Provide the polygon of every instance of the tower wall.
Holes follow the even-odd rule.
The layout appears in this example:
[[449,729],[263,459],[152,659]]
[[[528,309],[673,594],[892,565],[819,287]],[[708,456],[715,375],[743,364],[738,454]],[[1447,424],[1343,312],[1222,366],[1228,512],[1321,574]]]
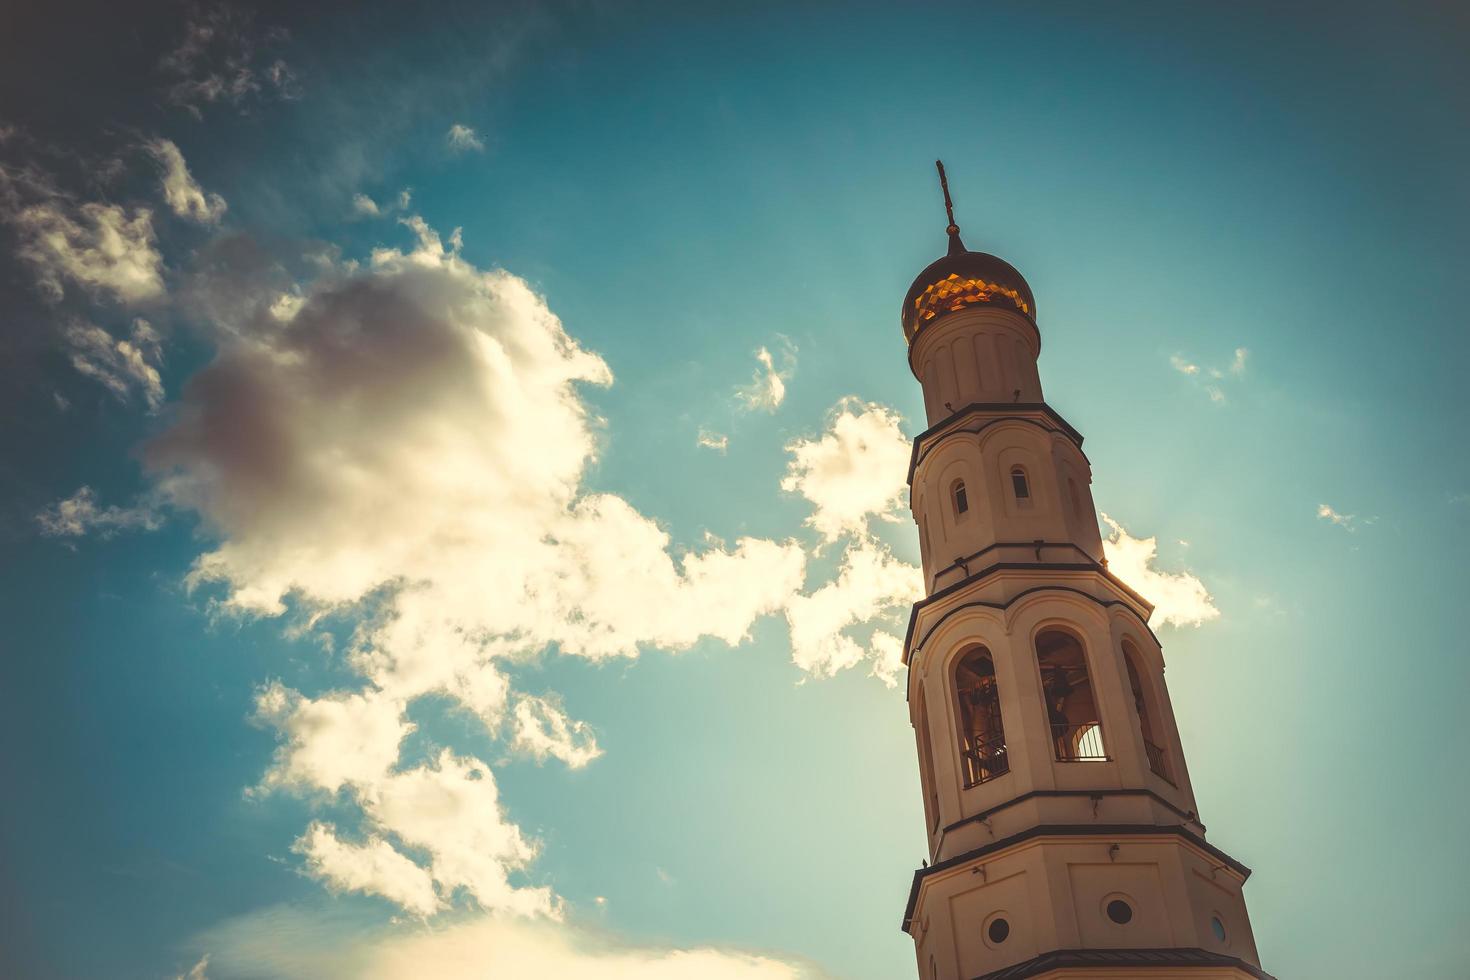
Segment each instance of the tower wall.
[[[930,427],[915,440],[909,499],[918,529],[928,597],[916,605],[905,647],[909,706],[921,772],[929,862],[916,873],[903,925],[914,938],[920,976],[929,980],[976,979],[1024,963],[1028,976],[1262,977],[1241,889],[1250,871],[1206,841],[1166,685],[1162,649],[1147,623],[1153,606],[1107,571],[1081,435],[1044,402],[1037,367],[1041,339],[1033,320],[1013,307],[965,295],[964,304],[908,325],[910,365],[922,384]],[[909,295],[926,295],[927,276],[954,282],[946,263],[1015,275],[1004,287],[1029,298],[1029,289],[1011,267],[992,257],[956,250],[957,230],[951,226],[951,256],[924,271]]]
[[1000,307],[976,306],[943,316],[919,332],[910,351],[910,366],[923,387],[928,423],[934,425],[969,403],[1042,402],[1042,393],[1037,367],[1041,341],[1036,327],[1025,317]]

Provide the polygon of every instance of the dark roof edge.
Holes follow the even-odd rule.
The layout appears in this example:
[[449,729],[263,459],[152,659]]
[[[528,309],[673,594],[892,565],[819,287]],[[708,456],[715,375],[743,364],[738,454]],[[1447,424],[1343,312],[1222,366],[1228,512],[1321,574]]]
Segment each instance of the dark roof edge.
[[1127,787],[1123,788],[1047,789],[1030,791],[944,826],[940,831],[942,835],[973,823],[983,823],[995,814],[1033,799],[1078,798],[1133,796],[1144,796],[1149,797],[1181,818],[1204,829],[1204,825],[1196,813],[1182,809],[1153,790],[1143,787]]
[[1164,969],[1186,966],[1215,966],[1239,969],[1259,980],[1276,980],[1260,968],[1232,955],[1209,951],[1195,947],[1155,949],[1072,949],[1051,951],[1018,964],[981,975],[974,980],[1025,980],[1058,968],[1071,967],[1123,967],[1137,969],[1159,968]]

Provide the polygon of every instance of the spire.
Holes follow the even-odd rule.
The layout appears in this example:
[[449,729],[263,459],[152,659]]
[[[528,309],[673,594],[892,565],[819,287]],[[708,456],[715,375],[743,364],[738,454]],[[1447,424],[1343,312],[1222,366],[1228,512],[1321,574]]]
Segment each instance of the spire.
[[953,206],[948,186],[946,173],[942,161],[936,159],[936,165],[943,194],[948,224],[946,230],[949,237],[948,254],[952,256],[963,253],[967,251],[959,235],[960,230],[954,219]]

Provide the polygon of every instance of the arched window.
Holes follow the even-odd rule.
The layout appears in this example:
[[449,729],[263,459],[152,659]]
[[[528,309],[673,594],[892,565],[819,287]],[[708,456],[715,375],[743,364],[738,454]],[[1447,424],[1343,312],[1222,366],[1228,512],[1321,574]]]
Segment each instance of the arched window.
[[987,649],[978,647],[963,655],[955,669],[955,683],[959,706],[962,765],[965,787],[969,788],[1009,772],[1008,757],[993,661]]
[[921,686],[918,698],[916,734],[920,759],[921,781],[925,795],[926,808],[929,819],[931,833],[938,828],[940,814],[931,746],[931,734],[929,726],[925,693]]
[[1043,690],[1046,700],[1055,758],[1063,762],[1086,761],[1103,761],[1107,759],[1100,721],[1083,646],[1072,633],[1059,629],[1047,629],[1037,636],[1036,649]]
[[1140,729],[1150,768],[1156,774],[1167,781],[1173,782],[1168,769],[1166,756],[1153,730],[1154,723],[1148,693],[1143,684],[1137,667],[1138,653],[1132,642],[1126,639],[1121,643],[1131,691],[1139,721]]
[[952,485],[951,492],[956,517],[962,516],[969,510],[969,506],[966,487],[962,480],[958,480]]
[[1010,475],[1013,493],[1018,502],[1029,500],[1030,496],[1028,477],[1023,467],[1015,466],[1010,471]]

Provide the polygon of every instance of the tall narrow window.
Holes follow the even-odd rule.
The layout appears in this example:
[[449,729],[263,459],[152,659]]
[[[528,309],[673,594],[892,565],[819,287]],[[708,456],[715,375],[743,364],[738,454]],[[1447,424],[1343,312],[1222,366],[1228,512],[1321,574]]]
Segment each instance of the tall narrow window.
[[959,705],[961,748],[965,788],[969,788],[1004,774],[1009,770],[1008,757],[994,666],[989,651],[980,646],[968,652],[959,662],[955,670],[955,682]]
[[1107,759],[1100,722],[1083,647],[1074,635],[1062,629],[1047,629],[1037,636],[1036,649],[1056,760],[1064,762],[1103,761]]
[[954,508],[956,516],[964,515],[969,509],[966,486],[963,481],[956,481],[952,489],[952,496],[954,504]]
[[1068,490],[1071,503],[1074,513],[1079,519],[1084,517],[1085,513],[1079,489],[1076,480],[1068,477]]
[[1131,641],[1124,640],[1122,646],[1127,673],[1150,769],[1166,781],[1174,782],[1169,774],[1165,752],[1159,744],[1153,731],[1153,723],[1149,700],[1136,665],[1138,654]]
[[938,828],[940,818],[935,774],[934,770],[926,701],[922,687],[919,692],[916,733],[920,758],[921,780],[924,789],[931,833]]
[[1014,494],[1018,501],[1029,499],[1030,495],[1028,479],[1025,470],[1018,466],[1011,469],[1010,474]]

